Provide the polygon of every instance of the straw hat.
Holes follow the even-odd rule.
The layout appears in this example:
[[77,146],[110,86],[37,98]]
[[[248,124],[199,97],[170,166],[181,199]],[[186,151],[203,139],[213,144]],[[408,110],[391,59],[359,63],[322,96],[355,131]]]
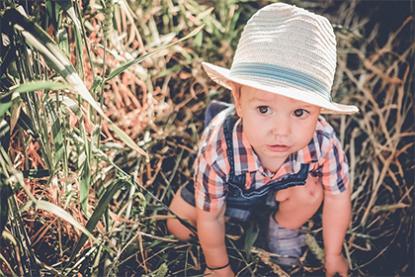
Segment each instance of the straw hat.
[[204,62],[202,64],[209,77],[222,86],[231,89],[231,82],[237,83],[302,101],[321,107],[321,113],[344,114],[350,114],[358,111],[358,107],[351,105],[344,105],[332,102],[330,94],[336,67],[336,41],[332,26],[326,18],[298,7],[282,3],[276,3],[267,6],[257,11],[248,22],[243,31],[236,50],[231,69],[225,68]]

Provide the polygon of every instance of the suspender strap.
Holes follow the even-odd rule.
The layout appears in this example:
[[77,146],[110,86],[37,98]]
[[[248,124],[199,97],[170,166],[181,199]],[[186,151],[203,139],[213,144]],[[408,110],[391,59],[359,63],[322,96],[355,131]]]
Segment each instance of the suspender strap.
[[234,154],[232,137],[233,133],[233,129],[235,125],[236,121],[235,115],[231,114],[230,113],[225,120],[224,125],[224,133],[226,145],[226,149],[229,163],[230,167],[230,175],[229,179],[231,180],[234,179],[235,173],[235,167]]

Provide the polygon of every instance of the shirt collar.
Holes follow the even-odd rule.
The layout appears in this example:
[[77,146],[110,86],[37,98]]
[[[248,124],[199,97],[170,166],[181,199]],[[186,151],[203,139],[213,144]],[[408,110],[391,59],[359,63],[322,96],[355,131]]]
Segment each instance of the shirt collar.
[[254,172],[260,170],[261,166],[259,158],[254,151],[247,138],[243,131],[242,119],[241,121],[240,117],[235,124],[233,131],[233,136],[232,136],[234,152],[235,170],[235,174],[240,175],[247,172]]

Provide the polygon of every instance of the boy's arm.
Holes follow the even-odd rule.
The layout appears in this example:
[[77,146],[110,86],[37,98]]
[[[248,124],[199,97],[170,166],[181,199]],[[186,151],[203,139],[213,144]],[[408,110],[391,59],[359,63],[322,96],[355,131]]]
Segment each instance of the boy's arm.
[[347,186],[345,191],[339,194],[335,195],[326,192],[324,197],[323,212],[323,234],[325,257],[326,276],[333,276],[336,272],[343,276],[347,276],[348,265],[342,254],[342,248],[345,235],[351,220],[351,195],[349,186]]
[[[204,253],[207,265],[212,268],[217,267],[221,267],[229,263],[225,242],[225,219],[224,215],[225,211],[225,204],[217,211],[204,211],[197,207],[197,231],[199,240]],[[211,272],[212,276],[235,276],[229,264],[227,267]]]

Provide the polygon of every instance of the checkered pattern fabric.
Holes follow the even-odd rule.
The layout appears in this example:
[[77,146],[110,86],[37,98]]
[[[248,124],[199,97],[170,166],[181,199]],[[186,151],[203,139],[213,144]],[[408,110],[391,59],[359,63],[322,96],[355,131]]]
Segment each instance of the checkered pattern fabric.
[[[273,173],[262,167],[259,158],[255,153],[243,133],[243,125],[241,120],[237,121],[232,131],[233,152],[235,164],[235,175],[246,174],[246,189],[253,187],[256,189],[278,180],[282,179],[288,175],[297,173],[300,169],[302,164],[309,164],[309,172],[314,175],[320,176],[324,190],[329,193],[338,194],[344,191],[349,184],[349,180],[347,159],[333,129],[324,118],[320,116],[313,138],[306,147],[289,156],[277,172]],[[226,143],[223,128],[223,124],[230,111],[226,110],[218,114],[205,129],[200,142],[198,155],[194,164],[195,196],[196,206],[206,211],[211,211],[219,209],[224,205],[228,188],[228,181],[230,170],[229,160],[227,156]]]

